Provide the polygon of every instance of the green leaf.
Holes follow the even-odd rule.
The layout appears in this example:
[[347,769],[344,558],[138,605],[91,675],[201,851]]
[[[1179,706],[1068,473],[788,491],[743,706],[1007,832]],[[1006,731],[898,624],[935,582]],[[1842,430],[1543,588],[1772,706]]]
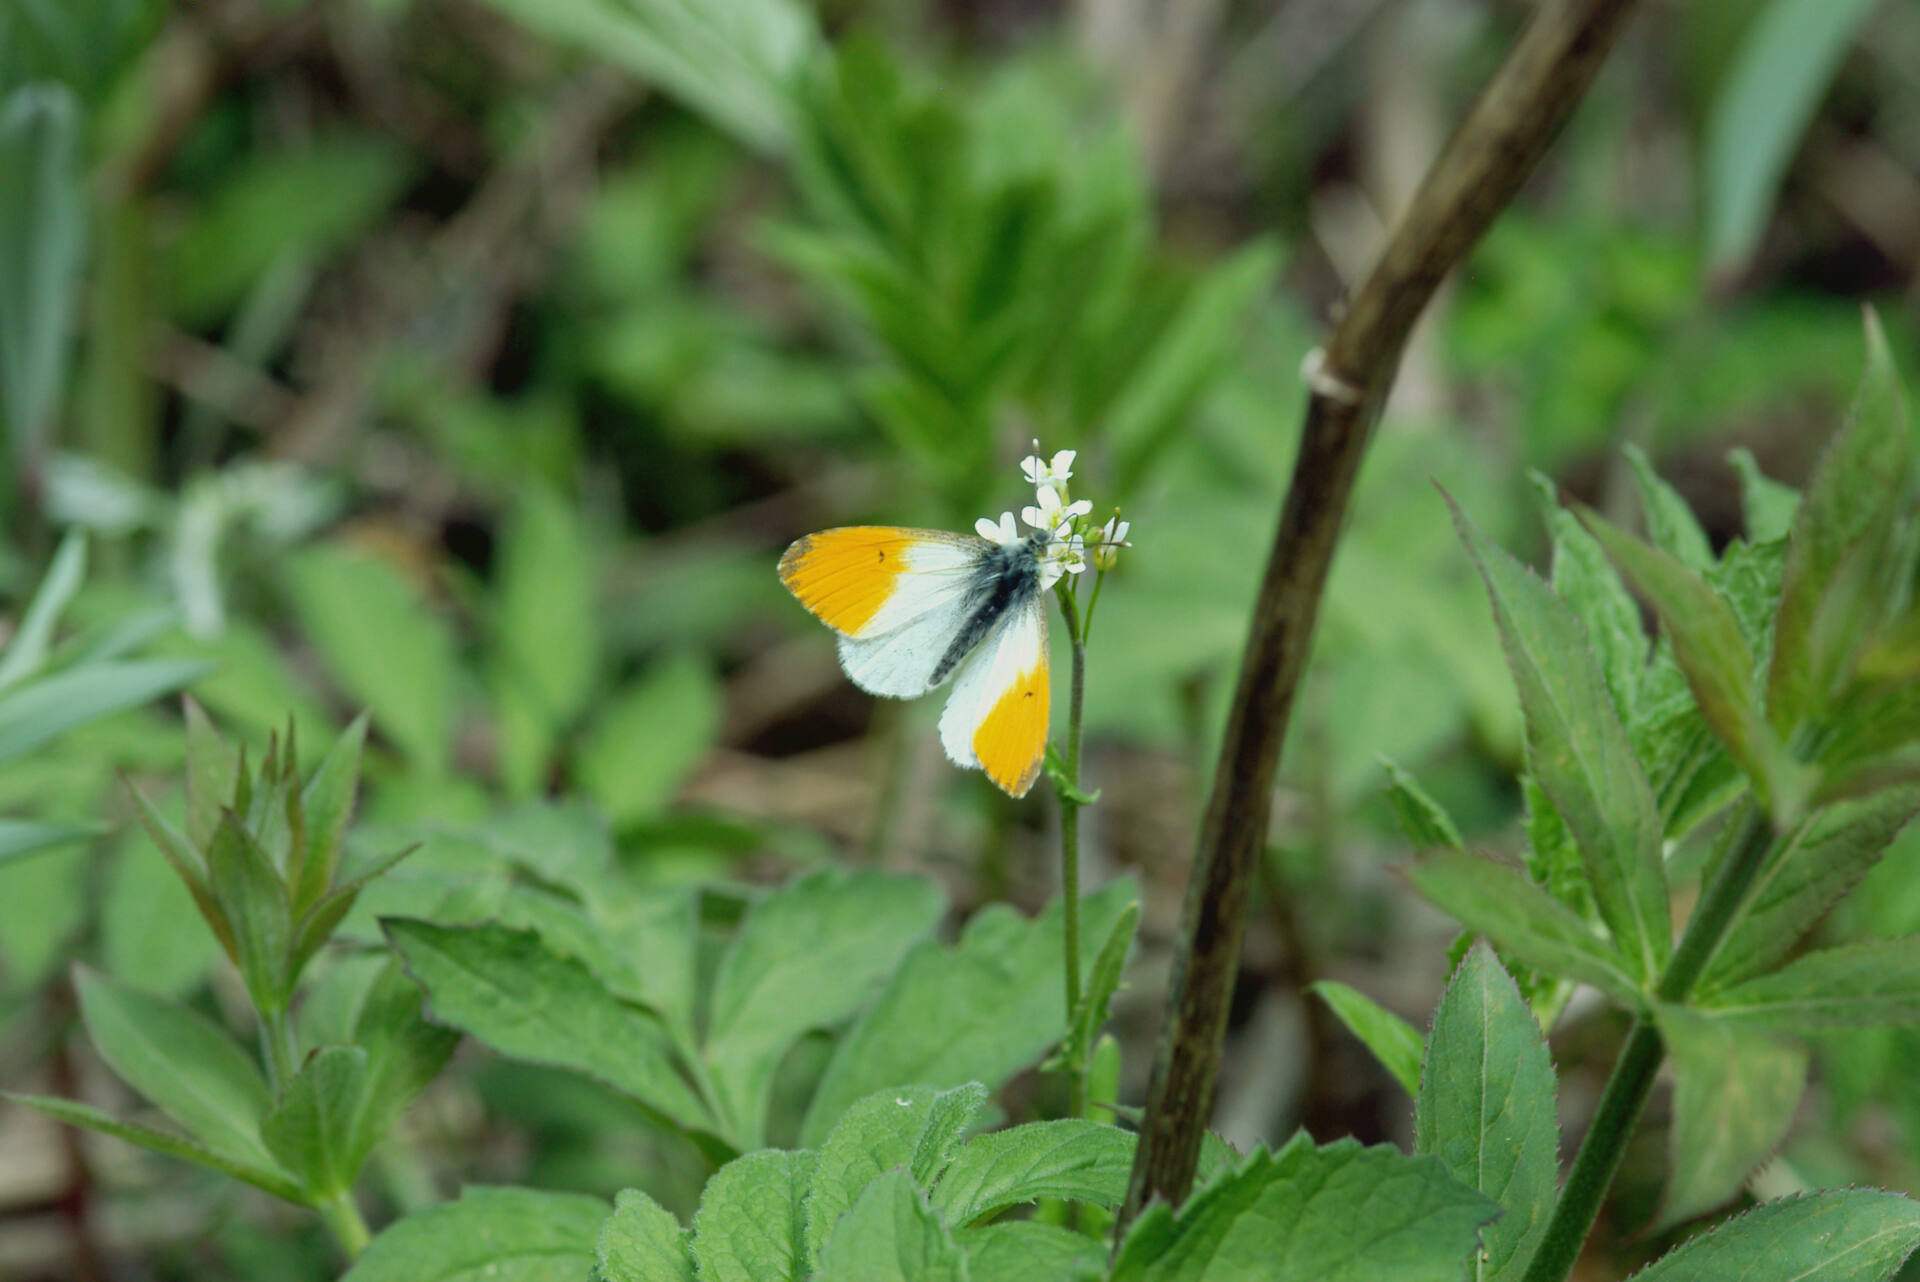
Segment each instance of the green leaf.
[[1115,922],[1086,976],[1080,1001],[1072,1015],[1071,1042],[1082,1048],[1091,1048],[1108,1019],[1112,998],[1119,989],[1127,956],[1131,948],[1140,915],[1138,902],[1128,905]]
[[752,906],[719,964],[713,985],[705,1057],[736,1133],[755,1144],[764,1132],[768,1090],[780,1059],[800,1033],[837,1024],[863,1006],[909,948],[937,925],[946,907],[938,889],[928,880],[865,870],[826,869],[794,880]]
[[352,817],[359,775],[361,755],[370,717],[364,712],[351,723],[328,752],[301,793],[306,826],[306,849],[303,861],[290,877],[294,884],[293,912],[300,915],[319,900],[333,883],[344,848],[346,832]]
[[523,1188],[465,1187],[459,1200],[414,1213],[388,1226],[369,1244],[340,1282],[465,1282],[483,1277],[488,1282],[579,1282],[595,1262],[595,1243],[609,1207],[601,1198]]
[[906,1172],[897,1170],[884,1174],[867,1187],[857,1203],[837,1224],[822,1254],[820,1276],[838,1282],[967,1282],[966,1260],[945,1225],[928,1207],[925,1196]]
[[59,616],[80,586],[85,573],[86,557],[85,536],[76,529],[64,537],[40,584],[12,636],[0,652],[0,691],[13,686],[39,670],[45,661]]
[[1670,1133],[1670,1174],[1660,1224],[1672,1225],[1720,1205],[1736,1193],[1752,1171],[1776,1149],[1790,1125],[1805,1084],[1808,1056],[1803,1046],[1773,1040],[1724,1020],[1682,1007],[1660,1004],[1654,1009],[1675,1073],[1674,1124]]
[[504,679],[527,693],[544,724],[556,730],[564,729],[592,696],[600,659],[594,563],[590,541],[577,512],[552,486],[536,478],[524,485],[504,531],[495,608],[495,656]]
[[452,630],[444,619],[429,610],[392,567],[365,554],[333,546],[313,546],[299,553],[288,564],[286,582],[304,634],[311,637],[330,671],[350,697],[368,707],[384,732],[418,768],[429,773],[443,773],[450,765],[454,678],[459,669]]
[[140,705],[184,686],[210,670],[205,663],[175,660],[133,660],[102,662],[71,668],[0,695],[0,765],[19,757],[80,725]]
[[1030,1123],[973,1138],[961,1149],[934,1188],[933,1205],[947,1223],[959,1229],[1010,1207],[1047,1198],[1087,1202],[1110,1209],[1117,1206],[1125,1194],[1136,1141],[1135,1135],[1108,1124],[1070,1118]]
[[296,1205],[308,1204],[303,1191],[269,1163],[256,1164],[244,1161],[173,1134],[115,1118],[85,1104],[57,1098],[0,1091],[0,1098],[31,1108],[59,1122],[81,1127],[217,1171]]
[[116,1073],[213,1152],[244,1165],[271,1170],[275,1165],[261,1139],[259,1125],[270,1101],[267,1084],[254,1061],[221,1029],[189,1009],[79,966],[73,974],[82,1016],[95,1047]]
[[1497,1205],[1453,1180],[1433,1157],[1408,1157],[1387,1146],[1364,1148],[1352,1139],[1317,1148],[1301,1133],[1276,1154],[1259,1148],[1238,1167],[1193,1194],[1176,1214],[1162,1202],[1151,1206],[1135,1223],[1117,1255],[1111,1282],[1182,1282],[1189,1279],[1259,1278],[1269,1282],[1458,1282],[1478,1247],[1478,1229],[1498,1215]]
[[1707,255],[1715,267],[1726,271],[1743,263],[1758,244],[1781,181],[1857,29],[1874,7],[1873,0],[1770,0],[1748,28],[1713,98],[1705,128],[1703,174]]
[[1418,782],[1414,776],[1392,761],[1381,759],[1390,776],[1387,795],[1404,835],[1417,852],[1436,847],[1463,849],[1464,843],[1455,824],[1444,808]]
[[126,827],[114,840],[100,907],[100,952],[107,974],[138,976],[144,990],[177,998],[197,990],[207,978],[221,947],[202,919],[189,888],[150,847],[141,831]]
[[1737,919],[1708,964],[1698,991],[1709,994],[1766,970],[1780,960],[1874,867],[1895,837],[1920,809],[1920,788],[1905,788],[1825,806],[1805,819],[1763,866]]
[[194,848],[204,850],[220,827],[223,809],[237,804],[238,789],[242,781],[240,754],[222,740],[217,730],[197,701],[189,696],[183,702],[186,731],[186,836]]
[[705,759],[718,732],[721,710],[720,694],[713,674],[700,659],[682,654],[655,665],[613,697],[594,724],[575,757],[581,785],[619,827],[625,828],[655,816],[671,801],[692,771]]
[[1584,630],[1567,605],[1545,584],[1480,532],[1449,497],[1456,525],[1487,586],[1527,724],[1528,757],[1533,774],[1575,838],[1598,907],[1632,976],[1643,983],[1659,973],[1671,950],[1668,895],[1662,853],[1662,829],[1654,797],[1635,757]]
[[1788,537],[1800,502],[1800,491],[1765,476],[1752,452],[1741,446],[1729,452],[1728,459],[1740,481],[1745,532],[1749,542],[1757,544],[1774,542]]
[[1631,1282],[1724,1282],[1731,1278],[1817,1279],[1821,1282],[1886,1282],[1920,1241],[1920,1204],[1898,1194],[1861,1189],[1822,1192],[1763,1204],[1694,1238],[1633,1277]]
[[1771,804],[1785,805],[1783,763],[1760,704],[1754,677],[1756,663],[1729,604],[1699,577],[1672,556],[1625,533],[1594,513],[1584,511],[1581,518],[1658,616],[1705,721]]
[[1805,954],[1778,970],[1714,995],[1710,1003],[1714,1016],[1773,1031],[1805,1034],[1840,1027],[1912,1026],[1920,1023],[1920,936],[1855,943]]
[[1425,1052],[1424,1040],[1418,1030],[1405,1020],[1382,1007],[1357,990],[1336,981],[1320,981],[1309,985],[1309,990],[1325,1001],[1346,1028],[1366,1046],[1376,1059],[1412,1097],[1419,1098],[1421,1065]]
[[285,886],[267,853],[230,810],[224,814],[207,852],[209,885],[234,933],[237,964],[255,1008],[262,1011],[286,1010],[291,979],[286,968],[293,940]]
[[765,1282],[775,1279],[797,1279],[807,1277],[804,1205],[817,1158],[814,1153],[767,1150],[751,1153],[727,1163],[707,1182],[694,1223],[691,1245],[701,1282]]
[[1638,445],[1629,443],[1623,447],[1637,486],[1649,539],[1653,545],[1695,573],[1704,573],[1715,563],[1710,543],[1692,510],[1683,497],[1660,477],[1645,453]]
[[507,1057],[588,1073],[688,1130],[720,1133],[711,1112],[683,1081],[667,1033],[654,1015],[617,1000],[581,963],[549,953],[536,934],[490,925],[449,928],[418,919],[384,919],[388,938],[400,952],[412,977],[426,990],[434,1019],[464,1030]]
[[388,961],[363,997],[353,1026],[352,1041],[366,1053],[365,1085],[343,1143],[346,1168],[357,1171],[414,1098],[436,1077],[452,1055],[459,1039],[456,1032],[426,1023],[423,1017],[424,998],[420,988],[408,980],[397,961]]
[[1014,1221],[959,1232],[955,1235],[967,1258],[967,1282],[1094,1282],[1105,1275],[1106,1254],[1101,1244],[1081,1233],[1050,1224],[1028,1221]]
[[[975,914],[953,947],[927,940],[909,953],[874,1003],[859,1017],[837,1047],[811,1103],[802,1128],[802,1144],[818,1145],[852,1102],[905,1081],[944,1087],[977,1080],[995,1088],[1014,1072],[1036,1061],[1059,1038],[1067,1020],[1060,972],[1063,944],[1060,903],[1054,902],[1040,917],[1028,921],[1001,904]],[[1082,899],[1082,965],[1092,963],[1096,947],[1138,892],[1132,882],[1121,879]]]
[[73,842],[93,838],[107,830],[103,826],[94,824],[79,825],[0,820],[0,863]]
[[909,1175],[930,1183],[963,1129],[984,1103],[985,1091],[977,1082],[945,1092],[926,1086],[910,1086],[886,1090],[862,1099],[847,1109],[820,1150],[806,1202],[805,1259],[817,1267],[835,1226],[872,1182],[893,1168],[910,1168]]
[[639,1189],[625,1189],[616,1196],[614,1211],[601,1228],[597,1248],[598,1271],[604,1282],[697,1282],[688,1231],[682,1229],[674,1216]]
[[1633,723],[1651,645],[1638,604],[1627,590],[1603,550],[1574,515],[1558,502],[1558,485],[1539,472],[1529,472],[1542,515],[1553,542],[1550,585],[1578,618],[1594,648],[1602,676],[1622,718],[1629,726]]
[[675,98],[748,146],[771,153],[783,150],[794,127],[794,85],[820,44],[811,11],[791,0],[655,0],[643,5],[626,5],[607,0],[487,0],[494,7],[547,38],[573,46],[632,73]]
[[1639,983],[1628,974],[1621,959],[1593,928],[1515,869],[1466,852],[1442,851],[1408,868],[1405,875],[1426,898],[1455,917],[1466,929],[1486,936],[1505,953],[1555,975],[1589,983],[1633,1008],[1640,1000]]
[[300,1183],[314,1202],[350,1191],[364,1153],[354,1154],[354,1119],[367,1085],[367,1053],[356,1046],[326,1046],[314,1052],[282,1090],[271,1111],[260,1122],[261,1137],[278,1162]]
[[1419,1086],[1415,1151],[1438,1157],[1455,1179],[1500,1203],[1502,1217],[1484,1230],[1472,1277],[1478,1282],[1520,1278],[1533,1255],[1553,1207],[1558,1179],[1558,1132],[1555,1104],[1556,1080],[1542,1033],[1513,981],[1483,941],[1472,948],[1456,970],[1436,1013]]
[[72,92],[56,82],[23,86],[0,101],[0,172],[10,176],[0,188],[0,429],[4,429],[16,469],[40,463],[55,425],[71,347],[85,249],[88,206],[80,147],[82,115]]
[[1898,374],[1877,319],[1869,312],[1866,326],[1867,364],[1848,420],[1829,445],[1807,487],[1789,540],[1767,693],[1768,713],[1775,728],[1787,736],[1808,717],[1820,714],[1848,677],[1854,657],[1872,638],[1888,605],[1905,599],[1912,558],[1899,550],[1903,520],[1913,495],[1913,443],[1907,428]]

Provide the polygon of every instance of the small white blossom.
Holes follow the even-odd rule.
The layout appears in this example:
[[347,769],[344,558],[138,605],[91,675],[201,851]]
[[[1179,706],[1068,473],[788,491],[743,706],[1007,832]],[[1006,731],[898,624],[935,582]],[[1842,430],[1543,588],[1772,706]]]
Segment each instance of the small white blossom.
[[1022,514],[1023,520],[1034,529],[1057,532],[1079,518],[1090,514],[1092,505],[1087,499],[1063,504],[1059,492],[1052,485],[1042,485],[1037,492],[1038,506],[1025,507]]
[[997,522],[991,518],[981,517],[976,523],[976,532],[984,539],[1003,545],[1011,545],[1019,542],[1022,537],[1018,531],[1012,512],[1008,511],[1002,513]]
[[1130,522],[1121,520],[1117,512],[1096,534],[1091,559],[1097,569],[1104,571],[1112,569],[1117,561],[1118,549],[1128,545],[1127,538],[1130,531]]
[[1043,460],[1039,453],[1038,441],[1034,441],[1035,453],[1022,461],[1021,468],[1027,480],[1036,487],[1049,486],[1064,490],[1066,482],[1072,477],[1072,466],[1078,452],[1070,449],[1056,452],[1050,462]]
[[1083,539],[1078,534],[1066,535],[1056,532],[1053,538],[1041,553],[1039,558],[1041,591],[1049,590],[1066,574],[1078,574],[1085,570],[1087,565]]

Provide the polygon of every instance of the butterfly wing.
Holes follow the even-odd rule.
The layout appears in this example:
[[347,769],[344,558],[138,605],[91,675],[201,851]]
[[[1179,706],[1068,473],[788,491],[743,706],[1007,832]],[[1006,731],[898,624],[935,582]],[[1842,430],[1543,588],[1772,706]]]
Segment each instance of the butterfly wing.
[[1015,797],[1024,796],[1040,773],[1047,741],[1050,693],[1046,619],[1043,594],[1036,593],[1004,614],[963,666],[939,723],[943,746],[956,765],[982,769],[998,787]]
[[850,679],[868,692],[893,697],[917,697],[935,686],[934,671],[965,623],[983,557],[991,547],[984,540],[937,530],[870,526],[833,529],[805,536],[790,546],[780,562],[780,579],[808,610],[840,634],[840,660]]

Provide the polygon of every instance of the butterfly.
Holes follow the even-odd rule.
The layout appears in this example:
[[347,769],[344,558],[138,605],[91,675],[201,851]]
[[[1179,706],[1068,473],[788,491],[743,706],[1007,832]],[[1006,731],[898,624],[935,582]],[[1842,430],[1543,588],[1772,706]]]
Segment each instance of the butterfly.
[[994,784],[1014,797],[1024,796],[1040,774],[1048,740],[1050,689],[1045,594],[1062,574],[1079,566],[1080,541],[1065,536],[1057,519],[1022,537],[1009,514],[977,523],[978,537],[938,530],[885,526],[844,527],[808,534],[789,546],[779,564],[780,579],[806,609],[839,634],[838,653],[846,674],[860,689],[887,697],[914,698],[954,681],[938,728],[947,755],[959,766],[981,769]]

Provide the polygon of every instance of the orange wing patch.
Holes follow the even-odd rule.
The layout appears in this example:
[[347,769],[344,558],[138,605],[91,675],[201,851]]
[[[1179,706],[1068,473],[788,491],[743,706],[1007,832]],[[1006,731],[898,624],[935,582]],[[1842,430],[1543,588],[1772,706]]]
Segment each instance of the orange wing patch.
[[1024,796],[1038,777],[1043,762],[1049,724],[1049,666],[1045,645],[1039,649],[1036,667],[1024,673],[1002,692],[976,730],[971,744],[980,765],[992,782],[1014,797]]
[[782,581],[807,609],[836,631],[853,636],[875,616],[893,594],[899,574],[906,568],[905,552],[917,539],[916,532],[898,527],[866,526],[833,529],[804,536],[789,547],[778,565]]

